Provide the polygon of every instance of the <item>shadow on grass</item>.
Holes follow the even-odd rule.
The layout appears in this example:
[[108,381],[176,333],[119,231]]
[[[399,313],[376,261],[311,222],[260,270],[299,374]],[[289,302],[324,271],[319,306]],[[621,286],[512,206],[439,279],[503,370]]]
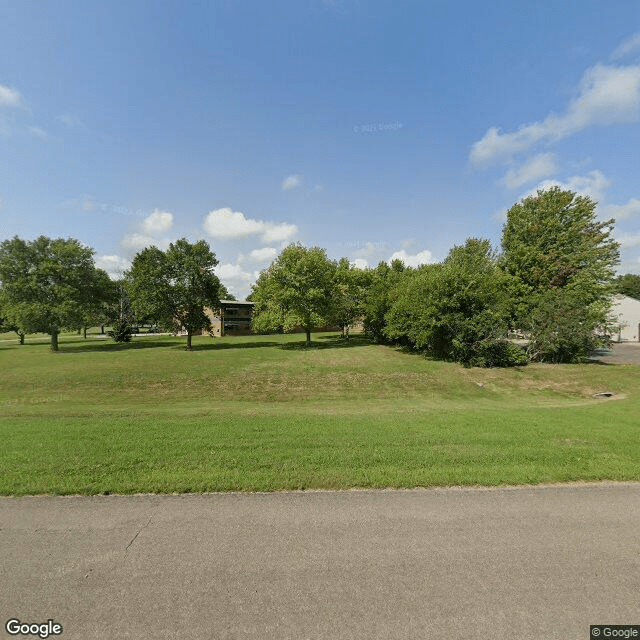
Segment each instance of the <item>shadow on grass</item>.
[[59,346],[61,353],[86,352],[101,352],[124,351],[140,349],[157,348],[168,348],[186,346],[186,340],[180,338],[150,339],[138,339],[134,338],[128,343],[117,343],[105,340],[76,343],[72,342],[68,343],[61,342]]
[[329,336],[318,336],[315,340],[312,335],[312,342],[308,347],[305,339],[299,341],[282,344],[280,344],[280,348],[284,350],[313,350],[343,348],[350,348],[364,346],[368,346],[374,344],[372,340],[368,336],[360,335],[351,336],[348,340],[339,335],[333,335]]
[[[207,344],[196,344],[192,346],[192,351],[222,350],[231,349],[248,349],[266,347],[277,347],[282,345],[278,342],[267,341],[263,342],[259,341],[251,342],[238,342],[215,342]],[[186,343],[182,345],[182,348],[186,347]]]

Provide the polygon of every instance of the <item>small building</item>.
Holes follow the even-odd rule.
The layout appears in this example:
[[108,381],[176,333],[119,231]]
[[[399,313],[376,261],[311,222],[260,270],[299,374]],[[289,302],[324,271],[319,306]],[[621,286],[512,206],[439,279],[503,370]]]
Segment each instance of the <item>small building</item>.
[[247,335],[252,333],[251,326],[251,321],[254,303],[247,301],[220,300],[220,308],[215,310],[206,308],[205,313],[209,317],[212,327],[209,335],[219,337],[229,335]]
[[611,313],[617,325],[617,332],[612,335],[612,339],[617,342],[626,341],[640,341],[640,300],[619,294],[613,296]]

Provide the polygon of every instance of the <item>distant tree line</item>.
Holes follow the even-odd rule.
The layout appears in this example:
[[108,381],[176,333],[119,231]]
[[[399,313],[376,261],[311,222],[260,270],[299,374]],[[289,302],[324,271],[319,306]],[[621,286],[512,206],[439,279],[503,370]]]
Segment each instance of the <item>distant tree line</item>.
[[[346,328],[359,319],[375,341],[393,343],[467,366],[511,366],[533,361],[556,362],[582,362],[596,347],[609,344],[611,295],[622,286],[614,278],[620,247],[611,237],[613,220],[599,221],[595,214],[596,204],[589,198],[555,187],[524,199],[508,210],[499,253],[486,239],[469,238],[464,245],[453,247],[442,263],[410,268],[398,260],[369,269],[356,269],[345,258],[337,262],[328,259],[323,248],[308,249],[298,244],[287,246],[269,268],[261,272],[250,297],[255,302],[253,326],[259,332],[304,328],[309,345],[312,327],[334,322]],[[526,346],[522,349],[507,338],[515,334],[526,338]],[[635,278],[621,277],[627,287]]]
[[0,243],[0,328],[17,333],[22,344],[26,333],[44,332],[50,335],[51,350],[58,351],[58,336],[62,330],[81,330],[93,326],[114,326],[110,334],[117,342],[129,341],[134,324],[151,324],[174,331],[184,328],[187,332],[187,348],[191,349],[191,337],[196,330],[211,328],[203,307],[217,307],[220,299],[231,296],[212,270],[219,263],[204,240],[190,244],[185,238],[176,241],[164,252],[155,247],[144,249],[135,256],[131,269],[118,281],[111,280],[106,272],[96,267],[93,260],[94,250],[73,239],[52,239],[42,236],[30,242],[15,237]]
[[[252,324],[255,333],[304,330],[308,346],[315,326],[339,325],[348,340],[349,327],[359,322],[376,342],[391,343],[468,366],[513,366],[532,361],[555,362],[583,362],[594,348],[609,343],[611,298],[616,291],[640,298],[640,275],[614,276],[620,248],[611,236],[614,220],[598,221],[595,212],[596,204],[589,198],[555,187],[524,199],[508,210],[502,234],[500,251],[494,250],[488,240],[470,237],[463,245],[453,247],[443,262],[411,268],[396,260],[363,270],[352,266],[346,258],[330,261],[324,249],[293,244],[286,247],[257,280],[249,297],[255,303]],[[59,331],[107,324],[115,341],[129,341],[134,323],[152,324],[171,331],[186,329],[189,350],[193,333],[211,328],[205,309],[219,306],[220,299],[232,297],[213,272],[219,261],[204,240],[192,243],[183,238],[171,244],[165,252],[151,246],[138,253],[122,279],[114,282],[93,263],[93,250],[72,239],[50,239],[43,236],[29,243],[17,237],[0,243],[0,325],[23,336],[30,332],[50,333],[52,350],[57,350]],[[527,339],[524,350],[507,338],[515,334]]]

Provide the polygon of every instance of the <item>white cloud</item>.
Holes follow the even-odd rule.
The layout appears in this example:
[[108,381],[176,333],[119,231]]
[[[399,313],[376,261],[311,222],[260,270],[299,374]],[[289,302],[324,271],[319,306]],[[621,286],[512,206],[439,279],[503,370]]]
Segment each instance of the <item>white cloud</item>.
[[285,178],[282,183],[282,190],[287,191],[299,187],[302,183],[303,176],[298,174],[292,174]]
[[640,200],[636,199],[630,199],[628,203],[623,205],[607,205],[602,208],[602,213],[605,218],[613,218],[617,221],[624,219],[629,219],[640,215]]
[[250,259],[256,262],[261,263],[271,261],[276,257],[278,253],[276,249],[271,247],[264,247],[264,248],[252,250],[249,255]]
[[558,169],[555,157],[552,153],[538,154],[520,167],[516,169],[510,169],[501,180],[502,184],[512,189],[518,188],[529,182],[534,181],[554,173]]
[[229,263],[221,263],[213,269],[215,273],[223,284],[235,295],[240,298],[244,298],[249,292],[250,286],[257,278],[257,272],[249,272],[243,269],[241,265]]
[[21,105],[22,101],[22,97],[20,93],[16,90],[4,85],[0,85],[0,106],[13,107],[17,107]]
[[617,60],[624,57],[635,50],[640,49],[640,32],[630,37],[621,43],[614,51],[611,55],[611,59]]
[[246,218],[244,214],[228,208],[223,208],[209,212],[205,218],[203,228],[211,237],[226,240],[231,240],[243,238],[254,235],[259,235],[265,243],[286,241],[296,234],[298,230],[297,226],[289,223],[279,223]]
[[623,233],[621,234],[616,234],[616,239],[621,245],[623,249],[628,249],[638,247],[640,246],[640,233],[630,234]]
[[436,261],[430,251],[425,250],[413,255],[409,254],[403,249],[392,254],[386,263],[391,264],[392,260],[399,259],[408,267],[416,267],[421,265],[435,263]]
[[264,233],[262,235],[262,240],[267,243],[276,242],[285,242],[295,235],[298,230],[297,226],[289,223],[273,223],[267,222]]
[[600,170],[594,170],[585,176],[576,176],[570,177],[567,181],[553,180],[546,180],[541,183],[522,197],[526,197],[530,195],[535,195],[539,189],[546,190],[553,186],[558,186],[562,189],[574,191],[579,195],[583,195],[591,197],[594,201],[599,202],[604,200],[606,191],[612,182],[604,176]]
[[149,246],[158,244],[154,238],[150,236],[138,233],[134,233],[125,235],[122,241],[122,245],[126,248],[135,249],[142,249]]
[[95,259],[95,263],[98,268],[105,270],[112,279],[117,279],[122,277],[124,271],[128,270],[131,266],[130,260],[117,255],[103,255]]
[[484,165],[498,161],[508,160],[516,153],[527,150],[540,141],[553,142],[567,137],[589,126],[634,122],[640,119],[640,65],[612,66],[598,64],[586,70],[580,82],[577,97],[571,101],[563,115],[550,114],[542,121],[521,126],[516,132],[502,133],[497,127],[491,127],[483,138],[473,144],[469,160],[476,165]]
[[141,226],[144,233],[153,236],[163,233],[171,229],[173,222],[173,214],[155,209],[152,214],[151,214],[142,221]]
[[125,235],[122,241],[123,246],[130,249],[139,250],[152,245],[164,250],[169,246],[169,240],[165,238],[159,239],[160,235],[170,230],[173,225],[173,214],[155,209],[151,214],[143,219],[139,225],[138,230],[134,233]]
[[369,265],[367,260],[361,258],[357,258],[351,261],[350,260],[350,265],[353,267],[360,269],[364,269],[368,268]]
[[367,242],[363,244],[357,242],[359,248],[352,253],[357,258],[367,259],[371,260],[382,257],[387,251],[387,244],[383,242]]

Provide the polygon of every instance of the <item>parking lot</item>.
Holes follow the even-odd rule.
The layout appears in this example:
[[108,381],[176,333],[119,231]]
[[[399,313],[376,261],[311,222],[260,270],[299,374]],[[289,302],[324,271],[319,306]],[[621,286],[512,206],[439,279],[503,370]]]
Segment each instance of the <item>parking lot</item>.
[[594,359],[606,363],[613,363],[640,364],[640,342],[622,342],[613,344],[611,349],[606,351],[600,351],[594,354]]

